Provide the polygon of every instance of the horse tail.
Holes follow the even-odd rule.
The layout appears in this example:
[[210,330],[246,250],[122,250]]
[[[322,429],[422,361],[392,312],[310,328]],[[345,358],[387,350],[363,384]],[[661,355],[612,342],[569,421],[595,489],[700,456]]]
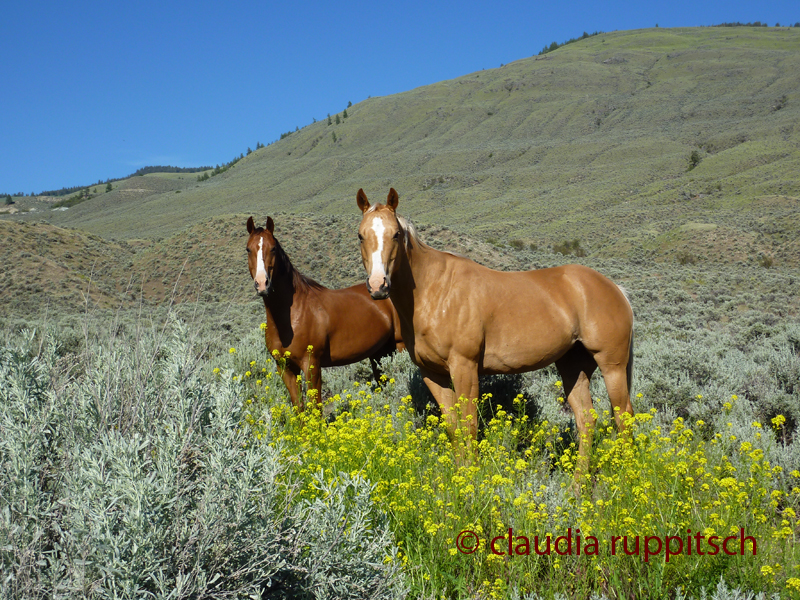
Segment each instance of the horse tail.
[[[626,370],[628,394],[630,399],[633,373],[634,349],[634,337],[633,324],[632,324],[630,333],[629,354]],[[617,284],[617,286],[622,293],[632,313],[633,310],[628,291],[623,287]]]
[[633,365],[634,359],[634,333],[632,328],[631,333],[629,349],[629,355],[626,370],[627,384],[629,399],[632,392]]

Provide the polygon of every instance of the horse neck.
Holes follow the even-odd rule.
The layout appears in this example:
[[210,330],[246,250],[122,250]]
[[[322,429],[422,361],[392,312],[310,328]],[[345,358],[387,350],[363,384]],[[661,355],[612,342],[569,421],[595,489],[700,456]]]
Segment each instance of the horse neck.
[[391,299],[400,316],[410,320],[413,315],[414,304],[435,286],[443,271],[443,263],[445,259],[445,253],[436,250],[416,240],[412,247],[406,249],[397,256],[397,268],[392,276]]
[[296,285],[296,271],[287,258],[276,266],[271,284],[271,291],[263,300],[268,314],[279,327],[282,323],[290,323],[290,315],[292,308],[296,308],[302,304],[299,297],[301,293],[302,286]]

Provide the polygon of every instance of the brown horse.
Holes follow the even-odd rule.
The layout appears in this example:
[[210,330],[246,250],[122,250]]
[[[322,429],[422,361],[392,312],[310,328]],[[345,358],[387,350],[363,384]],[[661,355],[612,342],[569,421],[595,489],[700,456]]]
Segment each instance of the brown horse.
[[256,227],[251,216],[246,223],[249,236],[247,243],[248,264],[257,294],[262,297],[266,311],[266,345],[271,353],[277,350],[281,361],[288,352],[282,376],[294,406],[300,410],[304,409],[297,378],[302,370],[308,384],[308,397],[318,402],[322,399],[320,367],[347,365],[369,357],[376,379],[378,378],[377,361],[397,349],[403,349],[397,314],[391,301],[373,301],[362,284],[339,290],[331,290],[303,275],[294,267],[274,235],[274,221],[268,217],[264,228]]
[[398,194],[392,187],[385,205],[371,206],[362,189],[356,199],[363,216],[359,229],[362,259],[368,273],[367,288],[374,299],[390,297],[398,313],[406,348],[440,407],[451,431],[463,425],[474,439],[477,431],[477,406],[472,400],[461,407],[461,423],[453,410],[458,399],[477,400],[480,374],[517,373],[540,369],[554,362],[563,380],[564,393],[574,413],[580,438],[578,474],[587,467],[594,421],[589,380],[597,367],[601,369],[620,431],[624,430],[621,413],[633,414],[630,398],[633,352],[633,309],[622,290],[599,272],[577,264],[525,272],[497,272],[463,257],[431,248],[420,241],[412,225],[396,213]]

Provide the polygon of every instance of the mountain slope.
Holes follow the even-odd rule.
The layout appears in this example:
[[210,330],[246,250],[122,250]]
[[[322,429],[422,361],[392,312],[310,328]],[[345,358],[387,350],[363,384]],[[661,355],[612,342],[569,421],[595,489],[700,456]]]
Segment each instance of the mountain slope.
[[[733,243],[736,255],[752,261],[765,252],[780,262],[792,260],[800,184],[800,88],[800,29],[739,27],[628,31],[594,36],[544,55],[391,96],[369,99],[348,109],[348,117],[339,124],[315,123],[241,160],[232,169],[205,182],[183,182],[182,189],[137,196],[114,191],[47,219],[113,238],[167,236],[205,217],[236,213],[269,214],[273,212],[354,214],[354,193],[362,186],[372,200],[382,200],[390,185],[401,193],[401,212],[421,223],[443,224],[486,239],[519,240],[543,246],[578,237],[589,252],[601,256],[673,258],[685,245],[712,259],[729,259],[720,253]],[[686,223],[713,224],[711,228],[695,227],[687,238]],[[673,243],[683,235],[687,244]]]

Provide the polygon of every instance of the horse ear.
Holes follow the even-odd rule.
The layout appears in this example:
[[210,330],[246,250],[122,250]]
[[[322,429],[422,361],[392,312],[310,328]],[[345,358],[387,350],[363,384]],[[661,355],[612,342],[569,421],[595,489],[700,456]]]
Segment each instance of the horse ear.
[[399,196],[397,192],[394,188],[390,188],[390,190],[387,199],[387,206],[394,211],[396,210],[399,200]]
[[266,223],[265,225],[265,229],[272,233],[274,232],[274,223],[272,218],[271,217],[267,217]]
[[250,216],[247,221],[247,228],[248,234],[252,234],[252,233],[255,229],[254,221],[252,216]]
[[357,195],[357,204],[362,213],[366,212],[370,208],[370,204],[365,193],[364,193],[363,189],[359,189]]

